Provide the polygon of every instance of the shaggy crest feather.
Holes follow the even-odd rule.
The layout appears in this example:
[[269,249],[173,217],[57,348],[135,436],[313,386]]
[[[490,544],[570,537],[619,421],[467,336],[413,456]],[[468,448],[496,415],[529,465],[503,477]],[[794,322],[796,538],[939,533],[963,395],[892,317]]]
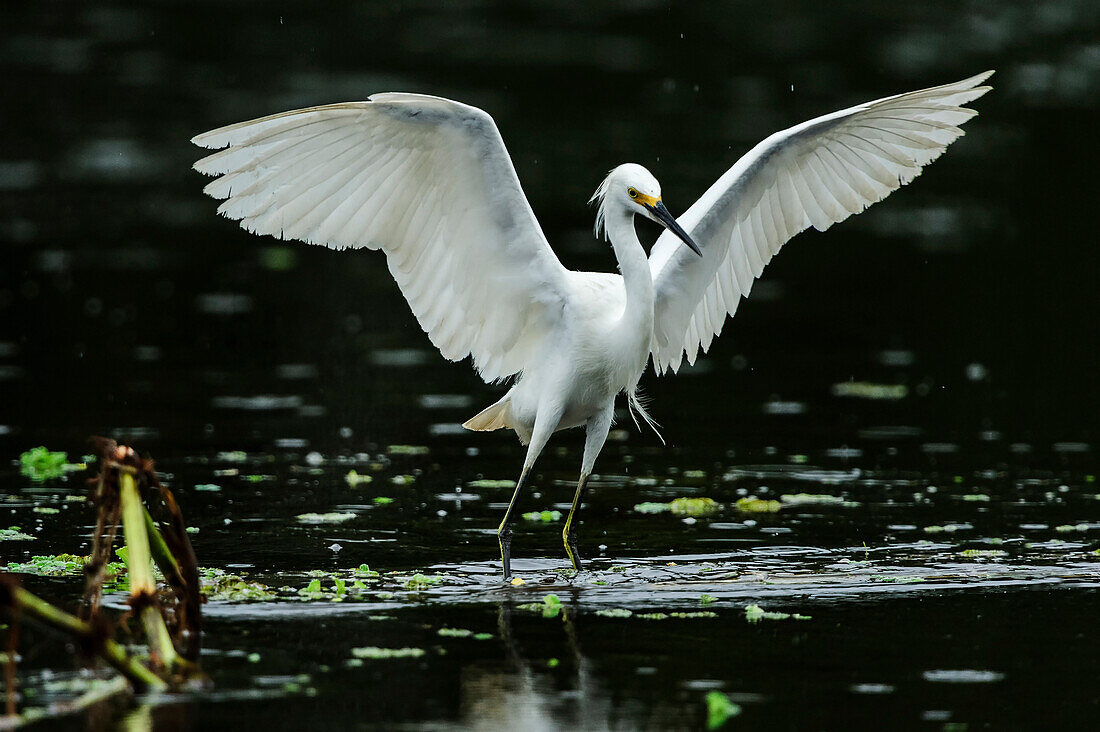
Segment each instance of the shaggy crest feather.
[[590,205],[596,203],[598,205],[594,227],[594,233],[597,239],[606,238],[607,236],[605,217],[605,203],[606,195],[610,187],[611,178],[616,169],[612,169],[599,185],[589,201]]

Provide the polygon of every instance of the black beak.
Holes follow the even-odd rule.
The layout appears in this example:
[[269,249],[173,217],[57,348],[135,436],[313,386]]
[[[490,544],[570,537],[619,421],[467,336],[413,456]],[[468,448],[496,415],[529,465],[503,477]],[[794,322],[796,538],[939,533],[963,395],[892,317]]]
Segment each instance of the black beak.
[[702,251],[678,223],[662,202],[658,201],[654,206],[647,206],[648,210],[670,231],[683,241],[683,243],[697,255],[702,256]]

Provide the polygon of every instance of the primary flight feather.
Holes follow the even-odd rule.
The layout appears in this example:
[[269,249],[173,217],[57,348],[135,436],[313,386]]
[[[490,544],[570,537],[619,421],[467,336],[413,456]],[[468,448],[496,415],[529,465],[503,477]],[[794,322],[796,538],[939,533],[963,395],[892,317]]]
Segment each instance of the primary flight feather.
[[[534,463],[553,431],[578,426],[587,427],[581,475],[562,537],[573,567],[580,568],[572,519],[611,425],[616,396],[623,392],[648,422],[634,395],[648,362],[660,373],[673,371],[705,352],[767,264],[785,242],[811,225],[821,231],[874,203],[911,180],[963,133],[959,126],[976,113],[964,106],[987,92],[987,72],[956,83],[884,98],[817,118],[772,135],[743,156],[677,220],[664,208],[659,182],[642,166],[629,163],[615,168],[597,188],[597,230],[610,240],[622,274],[568,271],[556,257],[529,206],[496,124],[483,110],[437,97],[399,93],[375,94],[366,101],[310,107],[221,128],[193,137],[195,145],[223,149],[196,162],[195,169],[216,177],[204,191],[223,201],[217,210],[252,232],[337,248],[382,249],[391,272],[422,328],[446,359],[470,357],[486,382],[516,376],[506,395],[465,424],[473,430],[512,428],[528,448],[521,475],[498,533],[505,578],[510,577],[510,544],[515,505]],[[666,227],[647,258],[633,227],[638,214]]]

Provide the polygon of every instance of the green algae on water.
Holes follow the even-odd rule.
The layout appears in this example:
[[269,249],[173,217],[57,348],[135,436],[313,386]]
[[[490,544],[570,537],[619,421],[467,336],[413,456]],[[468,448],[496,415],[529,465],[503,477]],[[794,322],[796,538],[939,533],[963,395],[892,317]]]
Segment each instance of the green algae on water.
[[477,479],[467,482],[467,487],[482,489],[509,489],[514,488],[516,484],[514,480],[503,480],[481,479]]
[[603,609],[595,611],[597,616],[612,618],[629,618],[634,614],[631,610],[623,608],[611,608],[609,609]]
[[372,483],[373,479],[372,476],[366,475],[362,475],[353,469],[345,475],[345,481],[350,487],[355,488],[361,485]]
[[553,618],[558,616],[562,609],[562,605],[557,595],[553,594],[546,594],[541,603],[528,603],[517,606],[518,610],[530,612],[540,612],[544,618]]
[[416,573],[404,583],[404,588],[408,590],[418,591],[441,583],[444,578],[440,575],[429,576],[420,573]]
[[332,524],[345,522],[355,518],[357,514],[348,512],[330,512],[328,513],[305,513],[297,515],[296,518],[300,523],[309,524]]
[[645,502],[637,504],[632,508],[635,512],[646,514],[652,514],[668,512],[682,516],[703,516],[712,514],[720,510],[721,504],[708,497],[680,497],[666,503],[658,502]]
[[752,604],[745,607],[745,613],[746,619],[751,623],[757,623],[763,620],[784,620],[788,619],[803,620],[809,620],[813,617],[796,613],[792,614],[790,613],[766,611],[757,604]]
[[966,549],[958,553],[962,556],[969,558],[994,558],[1008,556],[1008,551],[997,549]]
[[6,529],[0,529],[0,541],[19,541],[36,540],[36,537],[23,533],[18,526],[13,526]]
[[43,446],[39,446],[22,453],[20,457],[20,473],[38,483],[63,477],[67,472],[83,469],[85,464],[72,464],[68,462],[67,452],[52,452]]
[[742,710],[740,706],[732,701],[726,694],[716,690],[708,692],[706,697],[707,715],[707,729],[712,730],[720,728],[731,718],[740,714]]
[[427,654],[424,649],[411,647],[399,648],[364,647],[351,648],[351,654],[354,659],[385,660],[389,659],[412,658],[419,658]]
[[781,501],[760,499],[753,496],[740,498],[735,505],[738,511],[746,513],[773,513],[779,511],[782,507]]
[[523,519],[529,521],[540,521],[545,523],[561,521],[562,516],[561,512],[556,510],[545,510],[543,511],[528,512],[521,515]]

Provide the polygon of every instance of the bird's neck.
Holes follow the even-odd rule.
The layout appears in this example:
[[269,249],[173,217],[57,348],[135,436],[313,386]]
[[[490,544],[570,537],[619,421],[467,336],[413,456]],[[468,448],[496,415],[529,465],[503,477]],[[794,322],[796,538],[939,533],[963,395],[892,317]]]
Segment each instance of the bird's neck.
[[644,337],[647,353],[653,325],[654,299],[653,282],[648,260],[636,233],[633,213],[621,211],[609,216],[606,220],[607,232],[616,256],[624,281],[626,293],[626,306],[619,324],[619,331],[638,337]]

